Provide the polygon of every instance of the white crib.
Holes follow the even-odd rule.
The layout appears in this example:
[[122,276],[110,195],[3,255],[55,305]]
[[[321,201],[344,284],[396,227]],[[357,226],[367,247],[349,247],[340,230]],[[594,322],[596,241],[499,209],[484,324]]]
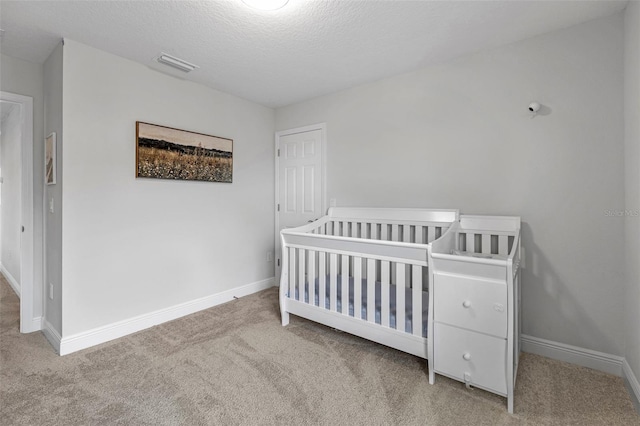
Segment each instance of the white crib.
[[440,237],[458,218],[458,210],[356,208],[331,208],[327,216],[305,226],[282,231],[282,271],[280,289],[280,306],[283,325],[287,325],[291,313],[394,348],[427,359],[428,290],[429,286],[428,261],[428,244]]
[[513,413],[513,393],[519,353],[519,305],[520,219],[516,217],[460,216],[456,210],[350,208],[331,208],[327,216],[305,226],[281,231],[283,261],[280,288],[280,306],[283,326],[288,324],[291,313],[423,358],[429,361],[429,382],[433,384],[438,373],[507,397],[509,412]]

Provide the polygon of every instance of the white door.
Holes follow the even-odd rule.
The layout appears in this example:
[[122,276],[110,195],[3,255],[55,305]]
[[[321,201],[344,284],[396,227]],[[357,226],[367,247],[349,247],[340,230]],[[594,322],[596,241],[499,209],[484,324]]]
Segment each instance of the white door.
[[276,253],[275,277],[278,283],[280,278],[281,251],[280,230],[287,228],[299,226],[319,218],[325,214],[325,177],[323,160],[324,156],[325,129],[324,124],[279,132],[276,135]]
[[34,141],[33,136],[33,98],[2,91],[0,91],[0,102],[6,102],[14,104],[20,108],[21,129],[20,134],[21,139],[20,146],[22,162],[20,166],[20,223],[17,227],[20,235],[20,266],[19,271],[20,307],[20,333],[27,333],[40,330],[42,322],[41,315],[42,308],[36,308],[37,304],[42,306],[42,283],[34,283],[34,226],[33,189],[34,191],[33,154]]

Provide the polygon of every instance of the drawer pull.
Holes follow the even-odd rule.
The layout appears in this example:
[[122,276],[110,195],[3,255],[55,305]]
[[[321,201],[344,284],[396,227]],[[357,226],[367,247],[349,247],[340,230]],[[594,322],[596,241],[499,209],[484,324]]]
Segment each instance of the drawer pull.
[[462,304],[463,307],[465,308],[469,308],[471,306],[471,302],[469,300],[465,300]]
[[471,357],[470,353],[466,353],[465,354],[464,353],[462,357],[464,360],[468,360],[467,361],[471,359]]

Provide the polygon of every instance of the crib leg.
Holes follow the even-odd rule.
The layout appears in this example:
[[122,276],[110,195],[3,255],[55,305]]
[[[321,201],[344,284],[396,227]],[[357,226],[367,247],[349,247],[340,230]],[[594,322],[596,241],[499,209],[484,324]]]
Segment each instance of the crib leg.
[[282,311],[281,314],[282,322],[282,326],[285,326],[289,324],[289,319],[290,321],[289,314],[289,313],[285,311]]
[[433,385],[435,382],[435,373],[430,364],[429,366],[429,384]]

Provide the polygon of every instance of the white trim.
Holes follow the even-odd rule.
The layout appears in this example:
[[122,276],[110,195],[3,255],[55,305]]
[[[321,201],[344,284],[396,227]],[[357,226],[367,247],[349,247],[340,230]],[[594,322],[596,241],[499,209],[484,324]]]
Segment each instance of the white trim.
[[34,322],[33,310],[34,300],[34,227],[33,196],[33,148],[34,144],[33,133],[33,97],[26,96],[0,91],[0,100],[17,104],[21,106],[22,126],[21,163],[21,220],[24,230],[21,235],[21,250],[20,275],[21,279],[20,292],[20,333],[28,333],[39,329],[32,329]]
[[556,342],[530,336],[526,335],[521,335],[521,345],[522,351],[544,356],[550,358],[590,368],[618,376],[622,376],[622,369],[624,358],[619,356],[609,354]]
[[280,198],[279,189],[279,158],[278,153],[280,137],[300,133],[317,130],[321,130],[321,142],[322,146],[321,153],[321,157],[322,164],[321,169],[322,177],[321,181],[322,211],[322,216],[326,214],[328,208],[327,199],[327,175],[326,171],[327,165],[327,146],[326,123],[320,123],[311,125],[300,127],[279,131],[275,133],[274,141],[275,147],[274,151],[275,161],[275,186],[274,215],[275,219],[274,238],[275,242],[274,253],[274,276],[276,276],[276,282],[279,286],[279,268],[277,262],[279,258],[282,264],[281,253],[281,245],[279,231],[279,214],[277,207]]
[[5,277],[16,294],[20,299],[21,297],[21,286],[8,270],[0,263],[0,273]]
[[634,374],[631,368],[626,359],[624,359],[622,364],[623,374],[624,380],[625,378],[625,383],[629,389],[630,396],[635,407],[640,414],[640,383]]
[[62,340],[60,334],[46,319],[42,319],[42,331],[45,337],[49,342],[53,346],[57,353],[60,353],[61,341]]
[[42,330],[43,326],[43,321],[44,321],[43,317],[36,317],[32,319],[31,329],[35,331],[39,331]]
[[225,303],[237,298],[252,294],[266,289],[274,285],[274,279],[270,278],[236,288],[169,307],[128,319],[62,338],[60,342],[59,351],[60,355],[65,355],[128,335],[181,317]]

